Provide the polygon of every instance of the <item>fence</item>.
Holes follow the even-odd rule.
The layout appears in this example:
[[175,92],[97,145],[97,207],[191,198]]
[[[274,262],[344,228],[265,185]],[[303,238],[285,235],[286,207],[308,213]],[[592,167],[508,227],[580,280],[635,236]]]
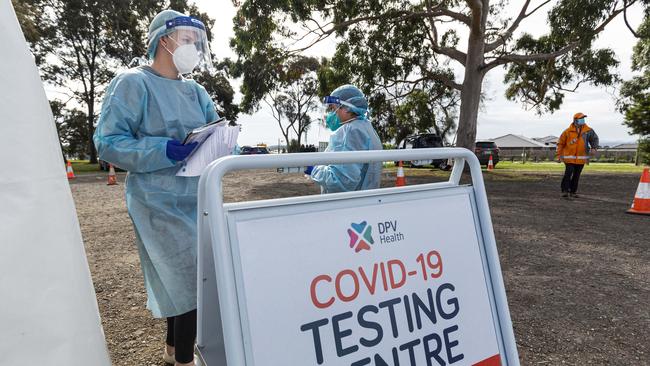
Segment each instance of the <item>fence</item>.
[[[499,157],[501,161],[537,162],[552,161],[556,159],[556,153],[555,149],[551,149],[507,148],[500,148]],[[594,162],[619,163],[634,163],[636,158],[636,151],[632,150],[610,149],[599,149],[591,161]]]

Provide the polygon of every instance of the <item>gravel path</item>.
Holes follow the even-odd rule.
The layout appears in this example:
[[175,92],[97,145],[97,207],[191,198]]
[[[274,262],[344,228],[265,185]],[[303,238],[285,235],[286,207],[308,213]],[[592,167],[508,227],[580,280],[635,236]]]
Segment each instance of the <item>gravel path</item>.
[[[486,175],[486,183],[509,303],[521,360],[523,365],[587,365],[650,365],[650,217],[624,214],[632,199],[638,183],[637,175],[583,175],[581,186],[583,197],[572,201],[561,199],[558,192],[559,176],[546,174],[521,174]],[[162,320],[153,320],[145,307],[146,298],[131,224],[124,202],[124,176],[119,174],[120,186],[107,186],[104,176],[81,176],[71,184],[93,277],[107,342],[114,365],[164,365],[161,359],[165,328]],[[280,175],[270,170],[232,174],[226,178],[225,197],[228,202],[319,193],[318,189],[299,175]],[[407,174],[409,184],[438,180],[440,175],[420,170]],[[387,177],[384,183],[390,185],[393,178]]]

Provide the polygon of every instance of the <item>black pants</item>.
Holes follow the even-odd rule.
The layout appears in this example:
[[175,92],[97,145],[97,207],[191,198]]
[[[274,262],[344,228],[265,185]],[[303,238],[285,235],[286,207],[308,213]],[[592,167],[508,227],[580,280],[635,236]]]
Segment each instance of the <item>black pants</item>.
[[166,341],[167,345],[175,347],[175,360],[180,363],[188,363],[193,361],[194,357],[194,346],[197,329],[197,313],[195,309],[187,313],[173,317],[167,317],[167,334]]
[[564,176],[562,180],[561,187],[562,192],[576,193],[578,188],[579,179],[584,166],[583,164],[575,164],[565,163],[565,171]]

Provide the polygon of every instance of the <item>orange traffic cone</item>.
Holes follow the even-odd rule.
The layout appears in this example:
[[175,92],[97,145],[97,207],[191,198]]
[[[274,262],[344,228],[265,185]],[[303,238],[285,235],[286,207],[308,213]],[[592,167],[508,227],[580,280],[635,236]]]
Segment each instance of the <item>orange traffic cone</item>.
[[117,185],[117,181],[116,174],[114,168],[112,164],[109,164],[109,169],[108,180],[107,185]]
[[395,186],[397,187],[404,186],[406,185],[406,181],[404,173],[403,165],[402,161],[398,161],[398,165],[396,177],[396,181]]
[[492,159],[492,154],[490,154],[488,163],[487,168],[488,171],[492,171],[494,169],[493,158]]
[[631,208],[626,213],[641,214],[650,215],[650,167],[645,167],[640,179],[639,185],[634,198]]
[[70,179],[75,179],[75,176],[73,171],[72,166],[70,161],[68,161],[67,164],[67,168],[66,170],[67,174],[67,178]]

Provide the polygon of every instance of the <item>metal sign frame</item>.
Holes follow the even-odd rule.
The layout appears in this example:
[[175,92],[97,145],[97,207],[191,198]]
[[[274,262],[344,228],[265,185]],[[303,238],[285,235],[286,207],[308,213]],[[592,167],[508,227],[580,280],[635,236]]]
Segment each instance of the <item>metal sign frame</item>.
[[[481,245],[485,279],[489,281],[488,286],[495,328],[499,333],[498,342],[502,365],[519,366],[519,361],[499,260],[480,163],[472,152],[463,148],[432,148],[428,149],[311,153],[252,156],[232,156],[221,158],[208,166],[199,180],[198,207],[198,270],[197,279],[198,307],[197,352],[202,366],[235,366],[246,365],[246,351],[244,331],[240,309],[245,304],[240,304],[236,280],[238,268],[235,262],[229,230],[228,213],[243,210],[320,203],[331,205],[339,202],[371,197],[376,199],[398,195],[405,197],[454,190],[461,188],[469,189],[477,233]],[[296,167],[300,166],[368,162],[426,160],[453,159],[454,165],[448,181],[409,186],[340,193],[286,198],[230,204],[223,204],[223,177],[230,171],[241,170]],[[460,180],[466,162],[468,164],[473,184],[461,187]]]

